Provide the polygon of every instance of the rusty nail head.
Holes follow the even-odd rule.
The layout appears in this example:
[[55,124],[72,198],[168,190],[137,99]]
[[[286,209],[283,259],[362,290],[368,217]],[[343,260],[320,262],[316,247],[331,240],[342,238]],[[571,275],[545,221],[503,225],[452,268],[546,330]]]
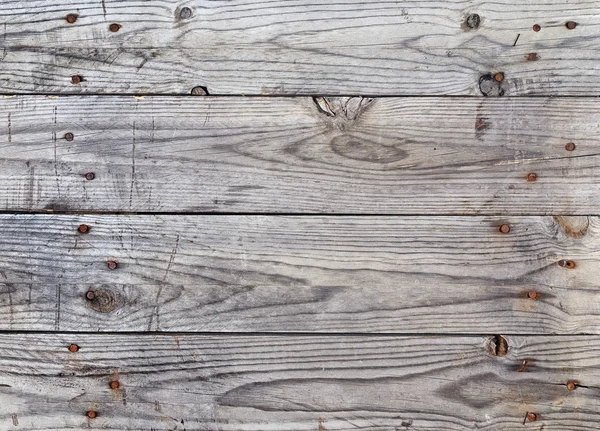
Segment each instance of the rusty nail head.
[[83,78],[79,75],[73,75],[71,81],[73,85],[76,85],[82,82],[83,80]]
[[95,411],[88,411],[87,413],[87,417],[91,419],[92,419],[96,418],[97,414]]
[[111,270],[113,270],[117,268],[118,264],[116,261],[111,260],[107,262],[107,267]]
[[527,419],[532,422],[538,420],[538,414],[534,412],[529,412],[527,415]]
[[569,269],[573,269],[576,266],[574,261],[566,260],[560,260],[558,263],[559,266],[565,268]]
[[535,32],[539,32],[541,30],[541,26],[537,24],[533,25],[533,31]]
[[121,27],[121,25],[116,23],[112,23],[111,25],[110,23],[109,30],[112,32],[118,32]]
[[69,132],[64,135],[65,140],[69,141],[73,141],[74,137],[74,134],[70,132]]
[[504,224],[499,227],[499,231],[502,233],[507,234],[509,233],[511,229],[509,225],[505,224]]
[[93,300],[95,297],[95,293],[92,291],[88,291],[86,294],[86,298],[89,300]]
[[566,24],[567,29],[571,29],[569,30],[575,29],[577,25],[576,22],[572,21],[568,21]]
[[528,298],[534,300],[538,299],[540,295],[539,294],[539,293],[534,291],[530,291],[529,293],[528,291]]
[[111,381],[110,384],[109,383],[111,389],[118,389],[120,385],[121,384],[117,381]]
[[572,142],[570,142],[565,145],[565,149],[568,151],[574,151],[576,147],[576,145]]
[[76,22],[78,15],[76,14],[68,14],[66,17],[66,21],[71,24]]
[[537,174],[533,173],[529,173],[527,177],[527,181],[532,182],[536,181],[537,179]]
[[71,344],[68,348],[69,351],[75,353],[73,352],[77,352],[79,349],[79,348],[76,344]]
[[573,381],[569,381],[566,386],[569,391],[575,390],[576,388],[577,387],[575,382]]
[[192,10],[188,7],[184,7],[180,10],[180,14],[179,15],[181,19],[189,19],[192,15]]
[[93,172],[89,172],[85,174],[85,176],[86,180],[90,181],[95,179],[95,174]]
[[494,79],[498,82],[500,82],[504,80],[504,73],[500,72],[499,72],[494,75]]
[[90,229],[88,225],[84,224],[82,224],[77,228],[78,232],[84,234],[88,233]]

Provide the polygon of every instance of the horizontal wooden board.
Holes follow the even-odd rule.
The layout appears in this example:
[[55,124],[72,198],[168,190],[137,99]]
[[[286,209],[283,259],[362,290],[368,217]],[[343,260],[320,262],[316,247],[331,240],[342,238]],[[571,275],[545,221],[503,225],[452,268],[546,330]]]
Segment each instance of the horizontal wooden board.
[[[600,343],[597,337],[505,337],[509,347],[507,356],[493,356],[488,350],[495,342],[488,337],[356,337],[147,335],[3,334],[0,339],[3,354],[0,363],[0,419],[3,429],[36,430],[84,430],[91,429],[132,430],[296,430],[300,431],[401,430],[435,430],[462,431],[481,429],[496,431],[545,430],[595,430],[600,409],[597,401],[600,382]],[[68,352],[71,342],[80,346],[77,353]],[[88,410],[98,413],[95,419],[87,419]],[[527,421],[527,414],[537,414],[537,421]],[[119,381],[118,389],[109,388],[110,381]],[[575,390],[567,390],[569,380],[575,383]]]
[[[339,217],[225,216],[0,215],[0,330],[121,331],[348,332],[409,333],[599,333],[600,218],[596,217]],[[500,233],[497,228],[504,223],[512,227],[509,234]],[[89,234],[78,234],[80,223],[90,226]],[[560,265],[561,260],[573,261],[574,269]],[[117,269],[108,269],[108,261],[118,262]],[[95,293],[91,301],[85,297],[88,291]]]
[[[350,0],[342,2],[311,0],[260,2],[253,0],[218,1],[192,0],[185,2],[166,0],[139,3],[83,0],[76,3],[64,0],[19,1],[2,0],[0,14],[0,65],[0,92],[73,93],[189,93],[194,86],[206,86],[211,94],[448,95],[599,95],[600,55],[597,47],[600,34],[600,8],[595,0],[575,0],[566,4],[526,0],[512,2],[438,1],[374,1]],[[501,85],[487,78],[481,86],[481,78],[499,72],[506,74]],[[71,84],[72,75],[80,75],[85,80],[77,85]],[[573,20],[577,27],[569,31],[564,24]],[[69,14],[77,14],[75,23],[66,22]],[[110,32],[110,24],[120,25],[117,32]],[[542,27],[538,33],[532,29],[536,24]],[[467,18],[476,13],[479,19]]]
[[[0,211],[63,211],[297,213],[406,214],[568,214],[583,215],[600,213],[600,155],[600,101],[593,99],[516,98],[479,100],[466,98],[220,98],[71,96],[61,97],[19,96],[0,100]],[[84,174],[94,172],[95,180],[86,180]],[[537,174],[537,181],[527,181],[530,173]],[[567,143],[574,143],[575,151],[566,151]],[[71,142],[64,138],[72,132]]]

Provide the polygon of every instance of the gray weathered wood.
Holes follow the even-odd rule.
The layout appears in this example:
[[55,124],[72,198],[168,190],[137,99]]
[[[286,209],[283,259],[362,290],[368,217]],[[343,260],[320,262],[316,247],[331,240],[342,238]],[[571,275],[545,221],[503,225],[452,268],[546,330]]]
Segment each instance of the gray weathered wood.
[[[0,330],[126,331],[271,331],[427,333],[600,333],[597,297],[600,286],[600,220],[596,217],[356,217],[81,215],[0,215],[0,240]],[[561,259],[573,260],[576,266],[572,270],[558,265]],[[83,235],[76,231],[81,222],[90,226],[90,233]],[[499,233],[498,225],[505,223],[511,226],[510,234]],[[106,261],[118,261],[118,269],[109,270]],[[88,289],[97,296],[91,302],[85,298]],[[527,296],[532,290],[540,295],[535,301]]]
[[[527,95],[600,95],[600,54],[597,48],[600,34],[600,8],[596,0],[574,0],[567,4],[527,0],[494,2],[456,1],[363,1],[325,2],[318,0],[259,2],[252,0],[220,1],[198,0],[185,2],[170,0],[146,2],[81,0],[75,4],[65,0],[27,1],[3,0],[0,4],[0,92],[75,93],[189,93],[194,86],[207,86],[211,94],[462,95],[481,95],[480,78],[490,73],[505,72],[505,80],[500,86],[484,84],[484,94]],[[468,15],[477,13],[480,17],[479,29],[468,29],[465,24]],[[191,18],[181,19],[180,12],[185,5],[193,10]],[[80,15],[74,24],[67,23],[65,18],[70,12]],[[71,84],[72,75],[81,75],[85,81],[77,85]],[[569,19],[578,23],[575,29],[569,30],[564,26]],[[122,26],[116,34],[109,31],[111,22]],[[537,23],[543,28],[537,33],[531,29]]]
[[[59,97],[22,96],[0,99],[0,210],[191,212],[442,214],[600,214],[600,155],[600,102],[596,99],[554,99],[384,98],[380,99],[342,98],[317,99],[303,98]],[[94,171],[96,180],[85,181],[83,174]],[[576,143],[575,151],[566,151],[566,143]],[[71,143],[63,138],[69,131],[75,135]],[[529,173],[538,174],[535,182],[526,181]]]
[[[600,343],[597,337],[506,337],[509,349],[505,357],[492,356],[488,350],[494,341],[487,337],[361,337],[239,336],[159,335],[5,334],[0,337],[2,356],[0,363],[0,423],[2,428],[34,431],[103,429],[120,430],[299,430],[303,431],[398,430],[429,430],[462,431],[484,429],[493,431],[548,430],[596,430],[600,413],[598,390],[600,383]],[[72,342],[80,346],[78,353],[70,353],[67,348]],[[526,415],[534,412],[539,416],[537,422],[526,421]],[[571,379],[580,385],[570,392],[566,386]],[[85,417],[88,411],[97,411],[97,418],[92,420]],[[119,389],[109,389],[110,381],[120,381]]]

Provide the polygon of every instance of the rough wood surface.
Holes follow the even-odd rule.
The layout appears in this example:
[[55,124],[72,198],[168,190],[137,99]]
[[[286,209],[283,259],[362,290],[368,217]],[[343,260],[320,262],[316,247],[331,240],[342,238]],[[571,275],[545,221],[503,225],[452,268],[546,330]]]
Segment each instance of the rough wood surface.
[[[599,333],[598,297],[600,265],[600,222],[598,217],[356,217],[81,215],[1,215],[0,220],[0,293],[1,330],[121,331],[271,331],[427,333]],[[88,235],[76,232],[82,222],[91,227]],[[511,226],[509,235],[497,231],[502,223]],[[561,260],[574,261],[575,268],[561,267]],[[110,271],[107,261],[116,261],[119,267]],[[92,301],[85,299],[88,289],[96,295]],[[538,296],[531,300],[528,292],[536,292]]]
[[[189,93],[195,86],[206,86],[211,94],[448,95],[600,95],[600,54],[597,48],[600,34],[600,8],[596,0],[577,0],[564,3],[521,0],[515,2],[435,1],[373,1],[351,0],[340,2],[309,0],[258,2],[254,0],[218,1],[200,0],[184,2],[172,0],[145,2],[143,6],[131,1],[32,1],[2,0],[0,11],[0,92],[73,93]],[[489,75],[502,71],[506,79],[499,85]],[[72,75],[81,75],[84,81],[73,86]],[[76,23],[67,23],[67,14],[77,14]],[[576,22],[576,29],[568,30],[565,25],[568,20]],[[117,32],[109,31],[110,24],[122,25]],[[184,7],[190,7],[189,17],[181,15]],[[476,13],[479,19],[470,19],[468,27],[468,17]],[[537,33],[533,29],[535,23],[542,27]]]
[[[411,214],[580,214],[600,214],[600,156],[600,101],[593,99],[518,98],[514,99],[427,98],[248,98],[118,97],[76,96],[55,98],[22,96],[0,99],[0,209],[11,211],[85,211],[295,213]],[[96,178],[88,182],[83,176],[91,171]],[[529,173],[537,173],[537,181],[527,181]],[[571,142],[575,144],[574,152],[564,149]],[[74,133],[72,142],[65,139],[66,133]]]
[[[0,337],[0,348],[3,353],[0,363],[0,422],[3,428],[34,431],[106,429],[117,430],[202,430],[206,431],[271,430],[326,431],[433,430],[463,431],[483,429],[495,431],[547,430],[596,430],[600,407],[597,401],[600,382],[600,343],[597,337],[506,337],[509,353],[502,357],[489,354],[495,340],[491,337],[357,337],[253,336],[147,335],[5,334]],[[75,354],[67,350],[72,342],[81,348]],[[537,421],[526,421],[527,413],[537,413]],[[86,417],[87,411],[96,411],[97,417],[91,420]],[[119,389],[109,389],[110,381],[119,381]],[[575,381],[575,390],[567,390],[568,381]]]

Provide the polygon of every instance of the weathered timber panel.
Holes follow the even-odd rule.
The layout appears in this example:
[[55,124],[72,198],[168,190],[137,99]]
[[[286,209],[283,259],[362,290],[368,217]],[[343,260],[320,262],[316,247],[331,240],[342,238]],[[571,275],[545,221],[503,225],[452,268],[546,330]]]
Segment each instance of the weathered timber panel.
[[[577,0],[564,4],[528,0],[491,2],[459,1],[353,1],[335,2],[315,0],[260,2],[253,0],[219,1],[199,0],[183,2],[172,0],[145,2],[143,6],[131,1],[30,1],[26,2],[3,0],[0,4],[0,65],[0,92],[73,93],[189,93],[194,86],[206,86],[212,94],[449,95],[600,95],[600,53],[598,49],[600,8],[596,0]],[[504,80],[497,84],[491,75],[504,72]],[[84,80],[75,86],[70,81],[75,74]],[[564,24],[573,20],[577,27],[569,31]],[[67,14],[77,14],[73,24],[66,21]],[[111,23],[121,25],[115,33],[110,30]],[[537,24],[542,28],[537,32],[532,29]]]
[[[116,97],[78,96],[54,98],[23,96],[0,99],[0,210],[184,212],[412,214],[600,214],[600,155],[600,102],[596,99],[555,99],[549,98],[476,100],[465,98],[248,98]],[[86,180],[84,174],[94,172],[95,180]],[[537,181],[527,181],[531,173],[537,174]],[[568,143],[574,143],[574,151],[565,149]],[[72,140],[64,139],[71,132]]]
[[[598,217],[350,217],[103,215],[20,215],[0,215],[0,311],[7,317],[0,322],[0,330],[123,331],[288,331],[429,333],[599,333],[598,301],[600,265],[600,222]],[[80,224],[89,225],[89,234],[78,233]],[[497,229],[505,223],[511,231],[505,235]],[[106,263],[114,261],[119,266],[111,270]],[[94,293],[92,300],[85,298],[88,290]]]
[[[600,409],[598,401],[600,343],[597,337],[506,337],[508,352],[506,356],[493,356],[493,337],[372,337],[239,336],[161,335],[3,334],[0,338],[2,357],[0,364],[0,422],[3,428],[35,431],[104,429],[119,430],[301,430],[431,430],[462,431],[484,429],[493,431],[548,430],[595,430]],[[74,354],[67,348],[73,342],[80,347]],[[119,381],[118,389],[110,389],[109,382]],[[534,422],[526,420],[527,414],[537,414]],[[96,419],[87,419],[89,410],[97,414]],[[573,391],[566,388],[569,381],[574,382]]]

